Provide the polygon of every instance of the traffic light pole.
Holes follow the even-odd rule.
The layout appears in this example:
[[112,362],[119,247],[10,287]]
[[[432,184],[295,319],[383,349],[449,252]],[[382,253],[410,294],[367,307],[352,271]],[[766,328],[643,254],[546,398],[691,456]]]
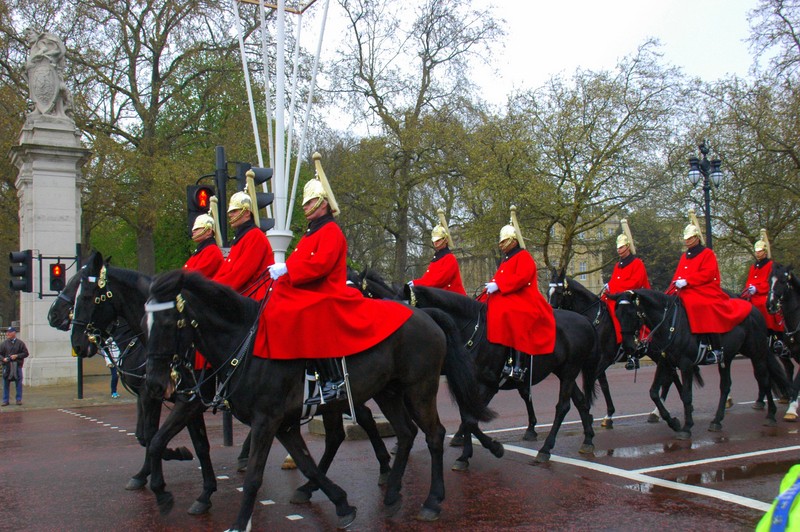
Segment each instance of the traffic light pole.
[[222,241],[222,247],[228,247],[227,232],[227,215],[226,211],[227,203],[227,181],[229,177],[227,170],[227,163],[224,146],[217,146],[215,150],[215,157],[216,161],[215,168],[215,181],[218,197],[218,203],[223,211],[219,215],[219,231]]

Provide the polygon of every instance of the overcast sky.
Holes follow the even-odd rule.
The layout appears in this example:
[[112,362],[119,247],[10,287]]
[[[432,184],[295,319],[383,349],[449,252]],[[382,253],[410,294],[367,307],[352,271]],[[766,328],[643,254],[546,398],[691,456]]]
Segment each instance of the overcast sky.
[[[592,70],[613,68],[619,59],[634,52],[650,36],[660,40],[665,62],[683,69],[686,74],[711,82],[732,73],[745,77],[753,61],[745,41],[750,35],[747,14],[757,6],[758,0],[564,0],[559,2],[528,0],[497,0],[498,12],[506,21],[506,47],[495,56],[495,67],[500,71],[501,79],[484,84],[486,98],[496,103],[502,103],[510,89],[539,87],[553,75],[562,72],[569,75],[579,67]],[[481,68],[479,78],[486,76]]]

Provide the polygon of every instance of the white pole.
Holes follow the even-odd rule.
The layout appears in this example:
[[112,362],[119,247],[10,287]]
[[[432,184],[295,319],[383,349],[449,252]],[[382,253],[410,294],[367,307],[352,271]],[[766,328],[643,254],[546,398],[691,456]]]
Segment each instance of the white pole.
[[[269,58],[267,40],[266,9],[264,0],[260,0],[259,5],[261,32],[262,60],[265,106],[265,111],[267,120],[268,152],[268,164],[271,169],[273,167],[274,155],[273,115],[270,89]],[[267,216],[273,218],[273,205],[267,206]],[[267,183],[263,183],[262,188],[263,192],[268,192],[267,187]]]
[[273,181],[275,196],[275,209],[276,229],[283,231],[287,229],[286,220],[286,208],[287,204],[285,174],[284,170],[285,136],[284,112],[285,108],[285,0],[278,0],[277,32],[276,37],[276,102],[275,113],[276,119],[274,173]]
[[[291,163],[294,127],[294,118],[298,89],[298,75],[300,59],[300,43],[302,23],[302,14],[299,14],[298,19],[295,42],[293,71],[292,76],[290,104],[287,132],[287,138],[288,142],[285,157],[285,179],[288,191],[289,177],[291,169]],[[287,211],[287,222],[286,227],[290,226],[289,220],[291,217],[291,211]]]
[[[258,166],[263,166],[263,160],[257,123],[250,80],[248,65],[245,53],[244,43],[237,0],[232,0],[233,7],[235,18],[237,36],[239,44],[244,76],[250,111],[252,125],[258,160]],[[226,197],[223,201],[228,202]]]
[[325,30],[329,4],[330,0],[326,0],[325,6],[322,19],[318,43],[314,58],[311,83],[309,89],[309,94],[306,104],[304,121],[297,156],[291,194],[288,209],[288,214],[287,227],[291,225],[292,217],[298,184],[301,161],[305,147],[312,103],[316,84],[316,79],[318,72],[319,61]]

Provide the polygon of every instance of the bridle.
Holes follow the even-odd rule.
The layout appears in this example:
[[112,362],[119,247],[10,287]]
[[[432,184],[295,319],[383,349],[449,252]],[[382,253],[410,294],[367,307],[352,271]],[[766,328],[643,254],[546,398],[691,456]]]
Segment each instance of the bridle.
[[[242,342],[222,364],[208,372],[203,367],[198,378],[194,370],[193,357],[196,348],[191,340],[193,334],[202,335],[198,322],[188,315],[187,302],[182,294],[178,293],[173,301],[159,302],[152,298],[144,305],[147,315],[148,331],[152,328],[155,314],[174,309],[177,314],[175,325],[175,339],[173,352],[160,353],[156,352],[149,353],[148,357],[169,367],[169,376],[176,394],[186,396],[189,401],[199,397],[204,406],[212,408],[214,413],[221,406],[228,403],[228,398],[235,392],[235,388],[231,389],[230,384],[237,369],[246,365],[247,355],[252,352],[261,311],[269,298],[268,296],[262,300],[254,322]],[[216,378],[219,380],[214,398],[209,402],[202,397],[201,388],[208,382]],[[192,381],[188,387],[180,388],[183,374],[191,375]],[[187,339],[185,348],[181,348],[183,336]]]
[[[799,319],[797,325],[793,330],[789,331],[785,312],[783,312],[784,298],[785,294],[793,289],[792,283],[793,279],[791,271],[786,270],[779,276],[775,275],[776,283],[771,283],[770,290],[770,297],[774,300],[775,308],[775,314],[782,313],[784,328],[784,333],[788,341],[792,343],[796,342],[795,337],[800,331],[800,321]],[[779,282],[785,285],[784,290],[778,298],[774,297],[774,284],[780,283]],[[798,310],[796,309],[789,309],[790,313]]]
[[625,334],[633,336],[637,345],[641,342],[652,346],[652,340],[658,330],[666,325],[671,308],[672,309],[670,324],[667,333],[667,338],[664,345],[653,349],[664,357],[666,349],[674,342],[677,318],[678,314],[679,301],[677,297],[669,297],[660,320],[650,331],[646,338],[639,340],[636,336],[636,331],[640,330],[642,325],[646,325],[646,315],[640,304],[639,295],[629,291],[625,293],[630,297],[627,299],[620,299],[616,302],[618,306],[631,304],[635,305],[635,309],[638,320],[636,327],[632,330],[621,328],[621,332],[624,338]]
[[[113,324],[113,320],[106,329],[96,327],[93,320],[95,313],[94,311],[96,307],[107,302],[112,302],[113,294],[109,286],[107,288],[107,270],[105,264],[101,268],[98,276],[87,275],[86,278],[81,280],[81,284],[85,283],[92,283],[94,294],[94,298],[86,298],[91,300],[94,306],[88,311],[90,318],[87,320],[76,319],[75,314],[75,308],[79,302],[77,298],[71,314],[71,320],[73,324],[84,328],[84,333],[87,337],[89,343],[93,344],[99,348],[98,338],[101,342],[111,336],[110,329]],[[80,292],[83,293],[83,285]]]
[[574,294],[570,287],[567,279],[566,278],[561,282],[552,282],[548,285],[551,290],[550,294],[557,293],[556,290],[561,289],[561,302],[557,308],[572,310],[583,315],[595,306],[597,307],[597,311],[593,319],[589,318],[592,322],[593,325],[596,329],[600,324],[604,308],[608,309],[603,303],[602,299],[599,298],[590,304],[586,308],[579,310],[572,308],[563,307],[564,299],[571,298]]

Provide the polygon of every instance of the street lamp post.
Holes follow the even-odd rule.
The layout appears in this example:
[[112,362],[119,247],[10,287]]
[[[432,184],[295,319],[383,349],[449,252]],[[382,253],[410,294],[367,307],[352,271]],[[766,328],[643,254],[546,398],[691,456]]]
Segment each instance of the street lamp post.
[[695,157],[689,159],[690,169],[688,173],[688,178],[694,188],[700,181],[701,177],[703,182],[706,233],[706,244],[709,249],[713,249],[712,244],[711,214],[710,209],[710,186],[712,182],[715,187],[719,187],[722,180],[721,159],[712,159],[710,162],[707,157],[709,150],[704,139],[698,147],[702,156],[702,160]]

